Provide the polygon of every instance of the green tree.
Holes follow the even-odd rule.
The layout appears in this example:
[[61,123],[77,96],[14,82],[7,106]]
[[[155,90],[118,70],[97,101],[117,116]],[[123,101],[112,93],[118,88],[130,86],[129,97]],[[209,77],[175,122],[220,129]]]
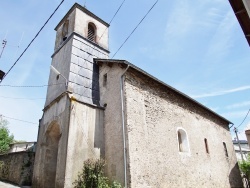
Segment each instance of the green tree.
[[0,154],[4,154],[4,153],[8,152],[9,148],[10,150],[10,145],[13,141],[14,140],[14,136],[11,134],[10,136],[9,130],[7,126],[8,125],[8,121],[6,120],[0,119]]
[[246,177],[248,180],[249,182],[250,178],[250,155],[248,154],[247,160],[243,161],[241,161],[239,162],[239,166],[241,171]]

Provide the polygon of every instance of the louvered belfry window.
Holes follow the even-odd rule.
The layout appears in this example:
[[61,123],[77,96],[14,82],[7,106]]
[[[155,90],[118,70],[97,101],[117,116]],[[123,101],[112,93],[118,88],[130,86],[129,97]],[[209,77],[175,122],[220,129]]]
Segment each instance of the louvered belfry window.
[[92,24],[88,24],[88,39],[93,42],[95,42],[95,28]]

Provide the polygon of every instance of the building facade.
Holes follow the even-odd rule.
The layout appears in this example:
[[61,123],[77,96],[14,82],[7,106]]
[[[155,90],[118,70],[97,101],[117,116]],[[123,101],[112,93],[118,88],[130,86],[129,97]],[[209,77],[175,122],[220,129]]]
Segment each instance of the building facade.
[[187,96],[126,61],[108,59],[108,24],[77,3],[69,11],[56,28],[57,34],[54,53],[52,57],[52,65],[61,75],[51,71],[49,79],[49,86],[44,111],[40,124],[33,177],[33,187],[71,187],[82,167],[84,161],[90,158],[103,158],[106,162],[106,174],[109,178],[120,182],[126,187],[138,188],[191,187],[243,187],[229,130],[229,121]]

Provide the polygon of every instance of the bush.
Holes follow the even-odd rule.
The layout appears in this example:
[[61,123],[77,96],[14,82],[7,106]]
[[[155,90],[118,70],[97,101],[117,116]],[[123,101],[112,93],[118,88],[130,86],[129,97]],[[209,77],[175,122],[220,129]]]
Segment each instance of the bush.
[[107,177],[104,176],[104,168],[105,164],[104,160],[92,160],[90,159],[84,162],[84,164],[83,169],[81,173],[79,173],[78,178],[73,184],[74,186],[74,188],[122,188],[122,186],[118,183],[114,181],[110,183],[110,182]]
[[246,177],[249,181],[250,179],[250,155],[248,154],[247,160],[243,161],[241,161],[239,162],[239,166],[241,171]]

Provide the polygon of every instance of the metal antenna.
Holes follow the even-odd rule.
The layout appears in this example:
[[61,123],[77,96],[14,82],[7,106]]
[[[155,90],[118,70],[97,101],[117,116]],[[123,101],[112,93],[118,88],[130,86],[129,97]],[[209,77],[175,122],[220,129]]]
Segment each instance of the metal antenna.
[[0,59],[2,55],[5,47],[7,43],[7,38],[6,40],[8,32],[8,31],[7,29],[6,34],[2,42],[2,48],[0,56]]
[[84,2],[84,6],[86,9],[86,0]]
[[16,58],[17,54],[18,51],[22,41],[24,34],[24,32],[22,32],[22,35],[17,47],[17,49],[15,53],[14,58]]

